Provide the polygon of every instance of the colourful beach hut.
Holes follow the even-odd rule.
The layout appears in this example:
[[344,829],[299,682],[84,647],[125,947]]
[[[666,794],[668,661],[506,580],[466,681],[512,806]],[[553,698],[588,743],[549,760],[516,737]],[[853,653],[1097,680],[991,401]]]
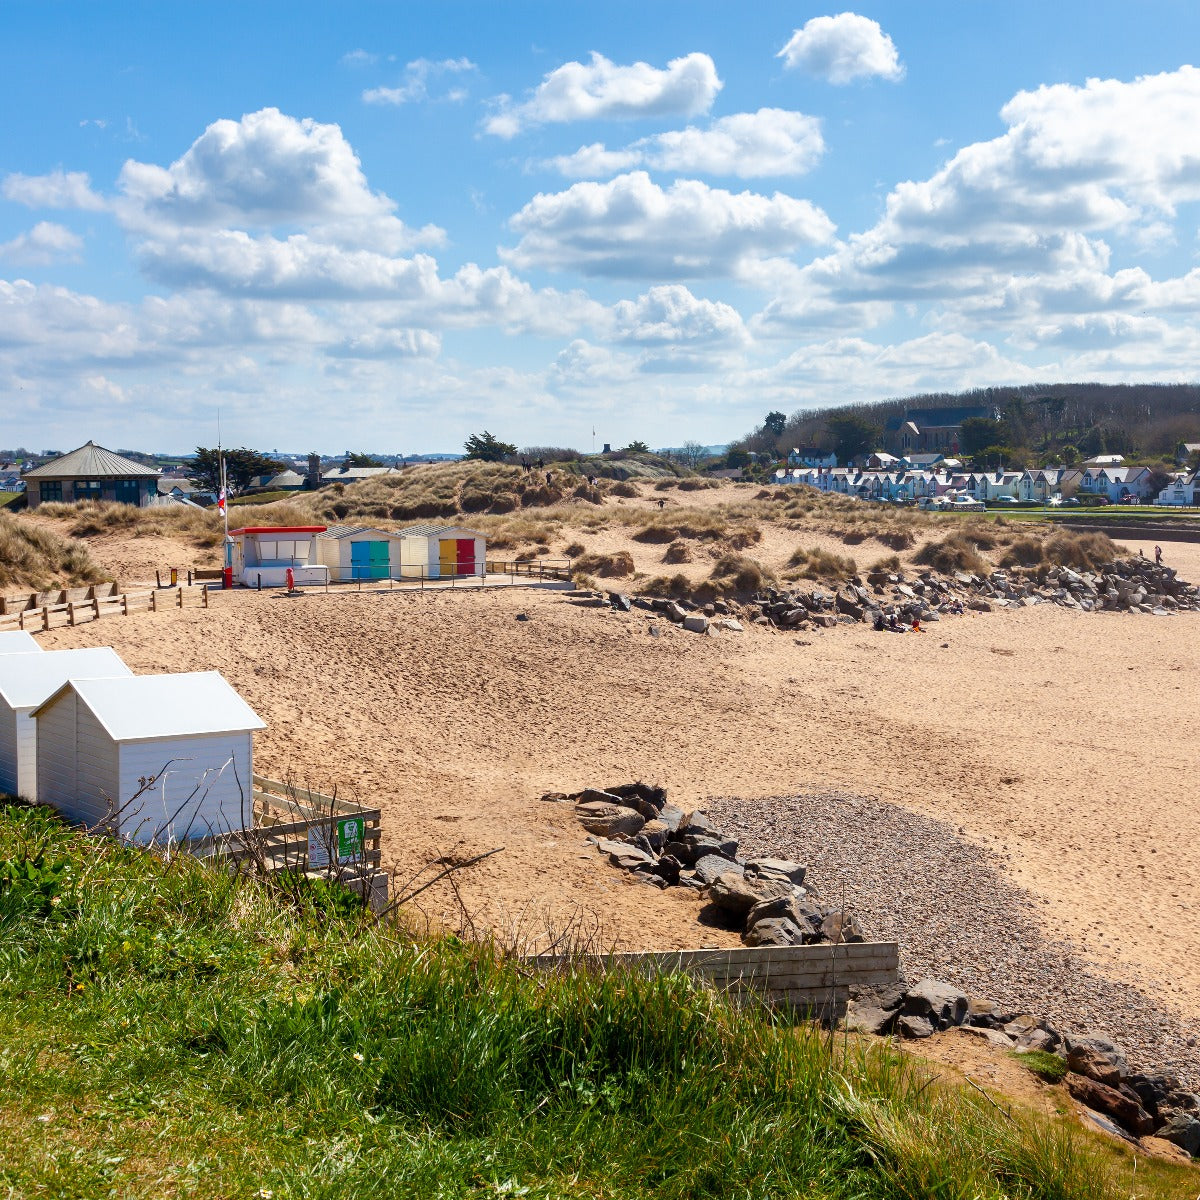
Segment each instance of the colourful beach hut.
[[486,571],[486,538],[478,531],[455,526],[426,524],[406,527],[398,531],[401,538],[401,572],[404,577],[433,579],[481,575]]

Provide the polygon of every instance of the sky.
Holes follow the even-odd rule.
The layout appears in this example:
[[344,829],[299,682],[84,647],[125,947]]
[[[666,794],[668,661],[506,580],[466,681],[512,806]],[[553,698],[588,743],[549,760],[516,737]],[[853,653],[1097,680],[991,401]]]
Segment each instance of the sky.
[[452,452],[482,429],[518,445],[720,444],[747,432],[769,413],[937,391],[1060,381],[1195,381],[1200,340],[1200,7],[1191,0],[928,1],[838,5],[657,0],[355,3],[0,2],[0,447],[67,450],[84,442],[173,453],[223,443],[293,451]]

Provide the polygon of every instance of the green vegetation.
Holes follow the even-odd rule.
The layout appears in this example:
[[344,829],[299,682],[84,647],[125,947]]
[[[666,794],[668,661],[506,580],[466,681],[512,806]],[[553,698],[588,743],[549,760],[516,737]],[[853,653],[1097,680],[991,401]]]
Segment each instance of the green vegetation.
[[281,489],[267,491],[255,492],[247,495],[234,497],[228,501],[230,507],[273,503],[278,500],[295,499],[297,493],[293,490]]
[[25,499],[25,493],[21,492],[0,491],[0,508],[17,507],[17,502]]
[[1068,1067],[1065,1059],[1058,1055],[1042,1051],[1032,1051],[1024,1053],[1013,1053],[1012,1057],[1036,1076],[1045,1082],[1053,1084],[1061,1082],[1068,1072]]
[[465,459],[489,462],[502,462],[515,457],[517,450],[515,444],[503,442],[486,430],[480,435],[470,435],[464,445]]
[[221,475],[220,458],[223,453],[225,465],[225,478],[228,495],[232,496],[245,490],[256,477],[274,475],[283,469],[283,465],[268,456],[245,448],[229,449],[219,452],[217,448],[197,447],[194,456],[185,463],[192,481],[207,490],[217,493],[221,487]]
[[[426,1196],[634,1197],[991,1198],[1115,1200],[1127,1160],[1064,1123],[1017,1114],[1010,1120],[975,1093],[950,1087],[884,1046],[845,1041],[726,1002],[683,978],[593,974],[577,967],[548,975],[517,968],[493,947],[409,936],[310,892],[273,893],[260,884],[207,870],[183,854],[169,861],[69,832],[42,810],[0,807],[0,1180],[9,1194],[29,1197]],[[1192,1175],[1179,1171],[1160,1175],[1172,1188]]]

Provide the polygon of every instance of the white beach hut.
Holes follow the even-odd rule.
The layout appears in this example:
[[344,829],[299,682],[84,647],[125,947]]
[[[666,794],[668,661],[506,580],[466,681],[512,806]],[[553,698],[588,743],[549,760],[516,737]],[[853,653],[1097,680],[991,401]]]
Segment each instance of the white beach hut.
[[294,584],[323,584],[329,581],[329,569],[317,559],[315,538],[327,528],[323,526],[292,527],[247,527],[229,531],[232,544],[234,581],[249,587],[277,587],[285,584],[288,570],[292,571]]
[[23,631],[0,632],[0,654],[35,652],[41,651],[42,647],[30,633]]
[[36,726],[32,716],[33,711],[72,678],[132,675],[130,671],[113,649],[105,647],[43,652],[39,646],[38,651],[0,655],[0,793],[36,798]]
[[316,536],[316,551],[319,561],[329,568],[332,581],[339,582],[362,580],[380,580],[399,577],[402,569],[402,535],[377,528],[347,525],[330,527]]
[[400,530],[401,544],[401,573],[404,577],[437,579],[458,576],[481,575],[485,573],[486,542],[484,534],[473,530],[454,526],[426,524],[410,526]]
[[52,806],[69,819],[94,826],[108,821],[110,832],[139,844],[177,842],[246,828],[252,825],[252,733],[266,726],[217,671],[101,679],[71,679],[37,709],[38,802]]

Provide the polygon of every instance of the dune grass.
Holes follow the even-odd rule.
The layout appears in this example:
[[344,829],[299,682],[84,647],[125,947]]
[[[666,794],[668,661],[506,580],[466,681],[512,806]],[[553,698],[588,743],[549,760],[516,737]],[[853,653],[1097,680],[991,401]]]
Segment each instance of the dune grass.
[[0,512],[0,589],[45,589],[56,586],[76,586],[104,580],[107,576],[91,558],[85,546],[19,517]]
[[410,936],[393,924],[379,925],[316,890],[285,900],[262,885],[208,870],[184,855],[170,861],[70,832],[41,810],[0,806],[0,1180],[11,1195],[164,1197],[526,1196],[842,1198],[931,1197],[1116,1200],[1122,1163],[1064,1124],[1019,1115],[1010,1122],[976,1095],[944,1085],[905,1057],[728,1002],[684,978],[592,973],[577,965],[549,975],[519,968],[495,946]]

